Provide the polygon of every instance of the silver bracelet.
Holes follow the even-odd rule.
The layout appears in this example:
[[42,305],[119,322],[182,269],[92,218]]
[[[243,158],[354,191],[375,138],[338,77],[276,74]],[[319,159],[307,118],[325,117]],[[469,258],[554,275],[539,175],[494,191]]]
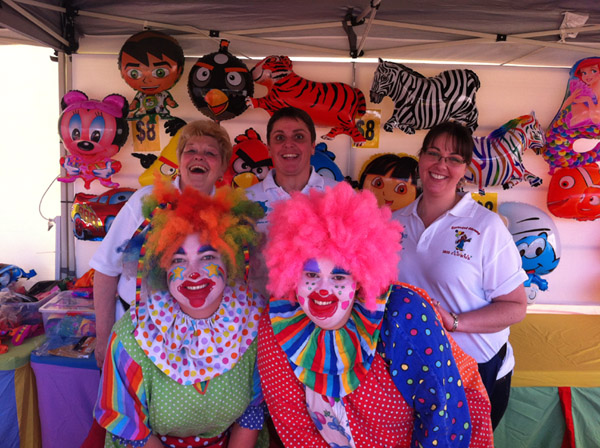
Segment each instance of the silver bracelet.
[[447,331],[451,332],[455,332],[457,330],[459,321],[458,316],[456,313],[452,312],[448,313],[451,315],[453,319],[454,319],[452,328],[449,330]]

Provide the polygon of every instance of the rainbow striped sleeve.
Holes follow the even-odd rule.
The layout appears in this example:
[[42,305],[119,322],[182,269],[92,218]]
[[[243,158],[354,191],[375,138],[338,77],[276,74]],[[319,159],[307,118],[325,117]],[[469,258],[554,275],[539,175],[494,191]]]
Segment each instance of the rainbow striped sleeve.
[[143,445],[151,434],[148,421],[148,408],[141,366],[132,359],[114,331],[109,344],[101,380],[99,394],[95,412],[95,416],[99,424],[112,434],[114,439],[136,446]]

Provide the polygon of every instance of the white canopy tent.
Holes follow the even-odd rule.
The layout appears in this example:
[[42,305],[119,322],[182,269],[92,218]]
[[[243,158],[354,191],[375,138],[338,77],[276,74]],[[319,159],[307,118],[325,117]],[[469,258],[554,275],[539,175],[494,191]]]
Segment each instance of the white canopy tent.
[[251,58],[284,52],[289,56],[375,58],[384,55],[389,59],[553,66],[571,66],[576,60],[600,52],[600,3],[583,0],[551,1],[526,0],[522,1],[495,1],[459,0],[452,2],[428,0],[413,2],[390,0],[360,0],[353,6],[342,0],[317,1],[313,0],[269,0],[240,2],[235,0],[209,1],[178,0],[166,2],[157,0],[66,0],[3,0],[0,4],[0,26],[5,28],[0,38],[16,38],[10,31],[42,44],[67,53],[112,53],[118,51],[124,36],[128,36],[144,28],[162,29],[176,36],[182,44],[187,55],[201,54],[215,47],[209,40],[219,38],[235,40],[238,52]]
[[[222,38],[230,39],[235,55],[256,59],[272,54],[286,54],[294,59],[319,58],[324,61],[372,61],[379,57],[419,64],[431,63],[467,65],[518,65],[540,67],[570,67],[579,59],[600,54],[600,3],[580,0],[554,1],[491,1],[457,0],[451,4],[437,0],[424,0],[420,2],[357,0],[361,5],[353,6],[341,1],[289,0],[275,2],[271,0],[238,2],[231,0],[214,1],[102,0],[42,1],[28,0],[0,0],[0,43],[32,43],[56,49],[59,65],[59,97],[72,86],[69,54],[90,55],[115,55],[127,37],[145,28],[161,30],[176,36],[188,58],[213,52]],[[61,276],[74,274],[75,267],[72,232],[68,225],[62,227],[59,269]],[[73,184],[61,184],[63,223],[70,223],[70,202],[74,195]],[[575,14],[569,18],[570,29],[560,29],[567,12]]]

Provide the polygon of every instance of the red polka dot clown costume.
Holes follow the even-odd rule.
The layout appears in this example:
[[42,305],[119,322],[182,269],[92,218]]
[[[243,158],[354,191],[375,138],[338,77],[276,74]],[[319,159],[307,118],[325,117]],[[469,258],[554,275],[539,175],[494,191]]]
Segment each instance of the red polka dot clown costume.
[[[264,214],[260,206],[246,199],[242,190],[220,189],[211,198],[190,187],[181,192],[170,185],[157,184],[144,204],[144,214],[148,217],[126,250],[127,256],[139,254],[136,303],[114,326],[105,361],[95,416],[99,424],[107,429],[106,446],[134,446],[219,447],[236,446],[236,437],[251,433],[256,439],[263,424],[264,409],[256,365],[258,323],[265,300],[245,286],[246,249],[255,247],[260,237],[255,228],[256,219]],[[264,439],[255,446],[264,446]]]
[[312,191],[309,195],[294,194],[290,200],[278,203],[270,216],[270,232],[265,254],[269,275],[270,305],[259,324],[258,363],[264,397],[276,429],[286,447],[339,447],[362,448],[397,447],[493,447],[489,402],[474,360],[466,355],[446,333],[425,292],[406,284],[390,285],[395,278],[402,228],[390,219],[391,213],[388,208],[378,208],[376,198],[368,191],[356,193],[345,183],[340,184],[323,192]]

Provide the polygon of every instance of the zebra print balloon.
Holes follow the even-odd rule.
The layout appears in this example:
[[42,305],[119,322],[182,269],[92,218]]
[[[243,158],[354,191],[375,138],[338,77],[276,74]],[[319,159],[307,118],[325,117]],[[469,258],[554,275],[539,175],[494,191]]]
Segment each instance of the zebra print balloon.
[[468,167],[465,176],[467,182],[478,184],[480,194],[485,194],[484,187],[488,187],[501,185],[505,189],[511,188],[523,180],[527,180],[531,186],[537,187],[542,184],[542,179],[525,169],[522,158],[523,152],[527,149],[533,149],[537,155],[545,145],[544,131],[533,113],[521,116],[509,121],[485,137],[474,137],[474,146],[472,162]]
[[432,78],[427,78],[415,71],[403,65],[379,59],[379,64],[375,73],[370,92],[370,100],[374,103],[380,103],[385,96],[389,96],[394,102],[395,107],[393,115],[384,125],[384,130],[390,132],[397,128],[408,134],[414,134],[416,129],[428,129],[439,123],[449,120],[455,120],[466,126],[473,132],[477,127],[478,112],[475,103],[475,95],[480,86],[479,78],[473,71],[466,69],[460,69],[444,71]]

